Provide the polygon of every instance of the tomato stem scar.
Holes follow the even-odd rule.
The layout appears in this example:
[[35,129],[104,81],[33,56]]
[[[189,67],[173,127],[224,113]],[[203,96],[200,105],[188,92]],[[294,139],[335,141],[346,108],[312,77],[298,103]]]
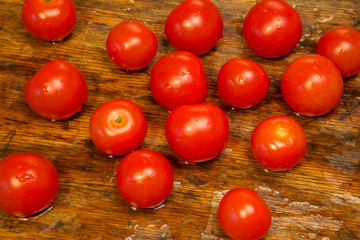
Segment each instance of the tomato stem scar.
[[115,117],[115,123],[120,124],[122,124],[124,121],[123,117],[118,115]]

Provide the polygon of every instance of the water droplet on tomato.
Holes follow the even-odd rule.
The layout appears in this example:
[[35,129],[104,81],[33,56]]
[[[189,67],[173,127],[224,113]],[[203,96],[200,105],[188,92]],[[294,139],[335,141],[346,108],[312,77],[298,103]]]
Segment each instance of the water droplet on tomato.
[[17,180],[21,183],[22,183],[33,180],[36,178],[30,173],[24,172],[26,173],[22,173],[19,177],[18,175]]

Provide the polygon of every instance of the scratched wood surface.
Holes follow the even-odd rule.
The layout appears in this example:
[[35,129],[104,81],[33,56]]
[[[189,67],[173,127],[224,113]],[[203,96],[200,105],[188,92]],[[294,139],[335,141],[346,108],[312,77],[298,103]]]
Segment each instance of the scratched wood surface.
[[[179,4],[180,0],[74,0],[77,10],[77,23],[73,32],[64,42],[56,43],[43,42],[30,35],[23,25],[21,17],[22,0],[0,0],[0,159],[13,153],[27,151],[43,155],[53,162],[60,174],[60,188],[58,196],[51,210],[40,216],[22,219],[9,216],[0,210],[0,239],[124,239],[128,240],[149,239],[229,239],[221,228],[217,220],[217,207],[221,198],[227,190],[237,187],[247,187],[256,190],[268,204],[273,218],[272,225],[265,239],[360,239],[360,140],[359,136],[360,118],[360,74],[344,80],[344,92],[339,106],[327,115],[317,118],[308,118],[296,115],[282,99],[279,87],[280,76],[288,64],[299,56],[314,53],[319,36],[333,26],[348,25],[360,30],[360,0],[337,1],[323,0],[287,0],[301,15],[304,31],[299,45],[285,57],[275,60],[262,59],[249,50],[242,38],[242,25],[246,14],[256,0],[214,0],[224,18],[224,36],[209,53],[201,57],[207,73],[209,89],[206,101],[215,103],[223,109],[229,118],[230,128],[229,140],[221,155],[212,161],[196,165],[190,165],[177,158],[168,146],[164,134],[164,125],[169,112],[155,103],[151,96],[148,83],[151,68],[160,57],[175,50],[167,41],[163,32],[165,20],[169,12]],[[157,209],[133,210],[122,200],[117,191],[115,181],[116,168],[122,157],[110,158],[95,148],[90,139],[88,127],[91,114],[101,103],[116,98],[124,98],[132,100],[142,108],[148,121],[148,133],[141,147],[159,151],[167,157],[174,169],[175,183],[171,195],[162,207]],[[82,72],[88,85],[88,99],[82,112],[67,120],[54,122],[41,118],[31,111],[25,102],[23,94],[25,83],[45,64],[56,57],[72,61]],[[276,115],[286,115],[295,118],[304,128],[307,138],[307,151],[300,164],[291,171],[283,173],[266,172],[256,161],[251,153],[250,142],[251,132],[261,120]],[[270,76],[271,84],[268,94],[261,104],[249,110],[233,109],[221,101],[216,90],[216,80],[219,69],[227,60],[237,56],[251,59],[262,65]],[[145,22],[158,37],[159,49],[154,61],[146,68],[138,72],[127,72],[118,69],[108,58],[105,47],[107,35],[112,28],[123,19],[133,19]]]

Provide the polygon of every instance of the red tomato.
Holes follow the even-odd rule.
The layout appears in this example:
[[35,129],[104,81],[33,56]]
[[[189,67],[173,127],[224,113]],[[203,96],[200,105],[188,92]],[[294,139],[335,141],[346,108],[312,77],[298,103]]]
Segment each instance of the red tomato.
[[338,26],[331,29],[321,36],[316,47],[316,53],[332,60],[339,69],[341,71],[342,77],[346,78],[354,75],[360,71],[360,32],[354,28],[346,26]]
[[74,3],[70,0],[25,0],[23,4],[22,15],[22,19],[25,26],[30,33],[36,37],[42,40],[47,41],[61,41],[70,34],[75,26],[76,22],[76,11]]
[[170,44],[177,49],[191,52],[197,55],[203,54],[209,51],[217,42],[222,37],[223,29],[223,20],[221,14],[215,4],[214,4],[209,0],[183,0],[176,8],[171,11],[166,20],[164,32]]
[[137,208],[153,208],[158,206],[166,200],[172,191],[174,178],[172,167],[166,158],[158,152],[146,149],[140,149],[142,150],[137,150],[130,153],[121,160],[117,170],[116,181],[118,190],[122,198],[130,205]]
[[250,60],[242,58],[233,58],[224,64],[220,69],[217,80],[217,88],[221,98],[228,104],[234,107],[245,109],[250,108],[261,102],[268,92],[270,81],[266,71],[258,64]]
[[159,59],[152,69],[149,83],[152,95],[158,104],[167,109],[171,110],[180,105],[200,103],[205,100],[207,93],[207,81],[204,67],[200,58],[190,52],[182,51],[177,51],[166,55]]
[[343,88],[343,80],[340,72],[334,64],[328,59],[319,55],[309,55],[307,56],[302,56],[291,63],[285,70],[281,78],[281,91],[284,99],[289,106],[296,112],[305,116],[311,117],[318,116],[328,113],[338,105],[342,96]]
[[125,154],[135,149],[141,145],[145,138],[147,131],[147,122],[144,114],[140,107],[131,101],[123,99],[116,99],[107,102],[98,107],[92,115],[89,126],[91,139],[96,147],[101,151],[109,155],[116,156]]
[[223,111],[217,106],[211,103],[199,103],[199,104],[179,106],[170,113],[166,121],[165,128],[166,137],[169,145],[176,155],[186,161],[195,163],[210,160],[214,158],[220,154],[225,146],[228,138],[229,128],[228,119]]
[[107,52],[112,61],[121,69],[133,71],[137,71],[144,68],[149,65],[154,58],[156,54],[158,46],[157,38],[150,28],[144,24],[138,21],[128,20],[124,20],[113,28],[109,34],[106,42],[106,46]]
[[256,127],[251,136],[251,146],[253,154],[258,162],[267,169],[274,171],[283,171],[290,170],[299,163],[305,152],[306,148],[306,136],[302,127],[297,121],[292,118],[285,116],[276,116],[264,120]]
[[49,62],[28,81],[25,88],[25,98],[30,108],[39,115],[45,118],[55,120],[60,120],[68,118],[81,111],[83,105],[87,99],[87,86],[83,76],[76,66],[65,60],[57,59]]
[[24,217],[36,214],[50,206],[56,198],[59,188],[59,179],[57,170],[51,162],[41,155],[30,153],[17,153],[9,156],[0,161],[0,208],[9,214],[18,217]]
[[226,233],[232,238],[236,240],[257,240],[265,236],[271,225],[271,214],[267,205],[259,195],[253,190],[246,188],[236,188],[227,192],[220,202],[218,209],[218,219],[220,224]]
[[248,45],[255,53],[264,58],[278,58],[287,54],[297,45],[300,40],[302,33],[302,22],[296,10],[283,0],[263,0],[256,3],[250,10],[245,18],[243,26],[243,37]]

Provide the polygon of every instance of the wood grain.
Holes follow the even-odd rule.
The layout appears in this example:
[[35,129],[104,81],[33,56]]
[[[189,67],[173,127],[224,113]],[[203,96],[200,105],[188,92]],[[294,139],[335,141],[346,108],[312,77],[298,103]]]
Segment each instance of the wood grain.
[[[0,153],[1,158],[16,152],[28,151],[43,155],[52,161],[58,170],[60,177],[60,192],[51,210],[40,216],[20,219],[9,216],[0,210],[0,239],[193,239],[213,240],[218,239],[229,239],[217,221],[217,207],[221,198],[227,190],[237,187],[247,187],[256,190],[269,205],[273,219],[271,228],[264,239],[360,239],[360,140],[359,136],[360,118],[360,74],[344,80],[344,92],[339,106],[327,115],[317,118],[307,118],[295,114],[282,99],[279,87],[280,76],[288,64],[298,57],[314,53],[317,41],[322,33],[334,26],[347,25],[360,30],[360,0],[337,1],[321,0],[288,0],[302,18],[304,31],[300,42],[294,50],[283,58],[272,60],[262,59],[249,50],[242,38],[242,23],[247,12],[256,0],[214,0],[224,18],[224,36],[210,52],[201,57],[206,70],[209,88],[206,101],[215,103],[223,109],[229,118],[230,126],[229,140],[221,155],[211,161],[195,165],[187,164],[175,156],[167,144],[164,133],[164,125],[169,112],[155,103],[149,90],[148,82],[151,68],[160,57],[175,50],[167,41],[163,32],[164,23],[169,12],[178,5],[180,1],[168,0],[74,0],[77,11],[77,22],[73,33],[61,43],[42,42],[29,34],[23,25],[21,17],[22,0],[0,0]],[[117,191],[115,181],[116,168],[122,157],[110,158],[95,148],[90,139],[88,128],[90,116],[99,105],[114,98],[124,98],[132,100],[142,108],[148,121],[148,133],[141,147],[156,150],[165,155],[173,166],[175,177],[174,189],[163,207],[157,209],[134,210],[122,200]],[[55,58],[67,59],[76,65],[84,75],[88,86],[88,99],[82,112],[67,120],[52,122],[38,116],[30,110],[26,104],[23,94],[25,84],[43,65]],[[252,156],[249,139],[252,131],[261,120],[276,115],[291,116],[303,126],[307,137],[307,150],[300,164],[289,172],[277,173],[265,171]],[[248,58],[261,64],[270,76],[271,84],[268,95],[260,104],[249,110],[232,109],[220,99],[216,89],[216,80],[219,69],[228,60],[237,56]],[[158,37],[159,49],[154,61],[146,68],[137,72],[127,72],[118,69],[107,56],[105,43],[109,30],[124,19],[140,20],[150,27]]]

